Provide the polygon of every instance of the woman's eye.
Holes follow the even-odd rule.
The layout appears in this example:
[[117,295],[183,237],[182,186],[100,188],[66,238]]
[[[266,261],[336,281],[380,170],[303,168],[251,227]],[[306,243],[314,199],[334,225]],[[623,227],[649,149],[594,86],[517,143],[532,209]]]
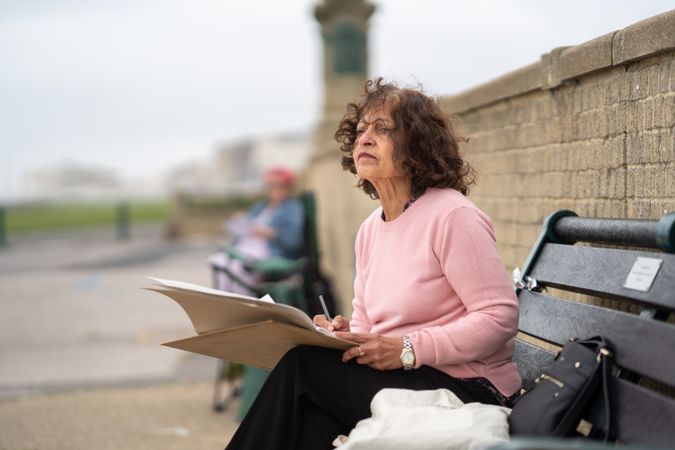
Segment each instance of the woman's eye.
[[363,134],[365,131],[365,129],[361,128],[356,130],[356,134],[359,135]]
[[391,131],[391,129],[386,127],[382,127],[377,131],[381,134],[389,134]]

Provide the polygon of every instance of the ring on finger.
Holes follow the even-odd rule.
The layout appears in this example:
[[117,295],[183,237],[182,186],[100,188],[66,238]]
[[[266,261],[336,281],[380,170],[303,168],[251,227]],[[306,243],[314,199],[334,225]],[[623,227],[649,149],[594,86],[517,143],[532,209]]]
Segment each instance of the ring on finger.
[[360,346],[358,347],[359,353],[359,357],[362,357],[366,355],[363,351]]

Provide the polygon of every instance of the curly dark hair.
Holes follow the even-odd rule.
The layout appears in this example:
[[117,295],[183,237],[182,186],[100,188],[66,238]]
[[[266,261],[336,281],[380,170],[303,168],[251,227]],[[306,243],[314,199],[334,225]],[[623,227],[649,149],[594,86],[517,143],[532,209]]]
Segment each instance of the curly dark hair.
[[[393,158],[396,165],[405,172],[411,175],[413,197],[420,197],[428,187],[445,188],[452,188],[466,195],[470,187],[475,181],[475,171],[461,156],[459,150],[459,142],[468,140],[457,136],[449,117],[443,113],[437,100],[425,94],[421,89],[401,88],[393,82],[384,82],[383,78],[365,81],[363,94],[359,103],[349,103],[334,136],[344,154],[341,160],[343,169],[355,174],[357,173],[352,153],[357,139],[357,125],[366,113],[385,106],[394,122],[391,136],[394,143],[394,151]],[[375,188],[368,180],[360,179],[356,185],[374,199],[380,198]]]

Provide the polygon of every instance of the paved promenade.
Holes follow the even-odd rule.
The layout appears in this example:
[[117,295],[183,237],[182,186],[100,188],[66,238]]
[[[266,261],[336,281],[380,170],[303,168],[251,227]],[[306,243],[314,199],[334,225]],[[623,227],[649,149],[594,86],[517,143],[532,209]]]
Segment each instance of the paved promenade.
[[172,300],[140,288],[151,284],[143,278],[149,275],[209,285],[211,280],[205,260],[219,243],[206,239],[175,243],[164,242],[160,225],[148,225],[132,229],[132,240],[117,242],[111,229],[26,236],[10,236],[10,246],[0,251],[0,450],[57,449],[200,449],[223,448],[236,425],[232,417],[235,413],[215,414],[210,409],[215,360],[160,346],[162,342],[194,334],[186,315]]

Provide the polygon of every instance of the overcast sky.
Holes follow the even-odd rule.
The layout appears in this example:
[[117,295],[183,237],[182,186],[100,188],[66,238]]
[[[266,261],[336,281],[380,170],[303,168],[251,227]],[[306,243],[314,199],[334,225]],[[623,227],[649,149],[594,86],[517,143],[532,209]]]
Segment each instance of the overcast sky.
[[[68,161],[113,169],[126,178],[155,174],[194,158],[207,159],[217,144],[252,135],[279,132],[311,132],[321,108],[321,56],[318,29],[312,15],[313,0],[0,0],[0,201],[21,197],[24,172]],[[370,73],[408,82],[421,82],[429,93],[449,95],[538,60],[540,55],[558,46],[575,45],[672,8],[672,0],[569,0],[563,1],[513,0],[508,1],[380,0],[370,25]]]

